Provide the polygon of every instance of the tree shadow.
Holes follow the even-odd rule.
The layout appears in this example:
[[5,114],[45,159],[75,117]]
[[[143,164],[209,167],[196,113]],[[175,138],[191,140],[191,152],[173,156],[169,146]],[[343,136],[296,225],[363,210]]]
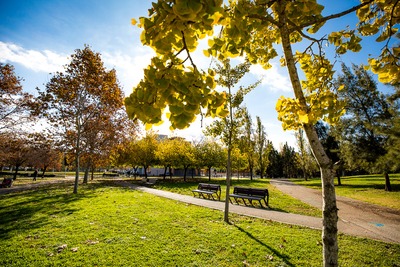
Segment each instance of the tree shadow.
[[239,226],[238,226],[234,224],[235,227],[240,231],[245,234],[250,238],[264,247],[270,250],[271,251],[284,262],[288,266],[295,266],[294,264],[290,262],[290,256],[283,254],[274,248],[266,244],[254,236],[250,233]]
[[83,192],[73,195],[71,186],[66,187],[61,184],[52,184],[50,185],[33,190],[29,190],[0,196],[0,204],[2,207],[0,211],[0,223],[1,227],[0,232],[0,240],[8,239],[18,233],[35,230],[51,223],[52,217],[63,217],[71,215],[80,209],[70,207],[72,203],[84,198],[94,197],[94,192],[86,190]]

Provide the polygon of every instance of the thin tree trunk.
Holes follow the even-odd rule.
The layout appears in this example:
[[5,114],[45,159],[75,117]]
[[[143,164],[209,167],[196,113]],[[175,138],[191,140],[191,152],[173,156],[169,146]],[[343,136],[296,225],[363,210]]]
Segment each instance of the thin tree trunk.
[[224,217],[224,221],[227,223],[229,223],[229,196],[230,192],[231,176],[231,148],[229,144],[228,147],[227,164],[227,168],[226,187],[226,195],[225,204]]
[[211,170],[212,166],[208,168],[208,171],[209,181],[211,181]]
[[46,166],[48,165],[44,166],[42,174],[42,177],[41,178],[43,179],[48,166]]
[[76,194],[78,193],[78,188],[79,176],[80,168],[79,163],[80,165],[79,159],[79,155],[76,155],[76,156],[75,160],[76,164],[75,179],[73,193]]
[[184,182],[186,182],[186,176],[188,167],[184,167]]
[[95,180],[94,179],[94,169],[96,168],[92,167],[91,170],[91,181]]
[[88,179],[89,173],[90,163],[88,162],[85,167],[85,171],[84,176],[83,183],[86,184],[88,183]]
[[[326,154],[320,141],[313,125],[305,124],[303,126],[314,155],[320,167],[322,184],[323,212],[323,229],[322,233],[323,247],[323,266],[338,266],[338,253],[337,230],[337,221],[338,221],[335,191],[334,184],[334,175],[333,164]],[[281,4],[282,7],[279,26],[281,37],[283,50],[285,55],[286,63],[296,99],[298,99],[300,107],[307,111],[307,104],[302,89],[294,59],[289,36],[290,35],[285,18],[284,9],[285,5]]]
[[17,178],[18,171],[19,169],[19,165],[16,165],[15,171],[13,177],[14,182]]
[[385,191],[392,191],[390,180],[388,172],[385,171],[384,173],[385,181]]
[[147,170],[147,166],[143,166],[144,168],[144,172],[146,181],[148,181]]

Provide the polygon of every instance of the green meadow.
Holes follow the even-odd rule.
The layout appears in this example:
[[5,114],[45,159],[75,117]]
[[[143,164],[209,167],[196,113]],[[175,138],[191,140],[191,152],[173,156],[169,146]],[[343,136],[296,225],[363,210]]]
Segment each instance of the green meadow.
[[[230,215],[231,224],[224,223],[222,212],[166,199],[143,192],[116,186],[109,180],[103,180],[80,186],[78,194],[72,194],[72,184],[55,184],[42,187],[38,189],[0,195],[0,266],[322,266],[321,231],[236,215]],[[400,266],[400,245],[349,236],[340,234],[339,239],[340,252],[339,257],[340,266]],[[159,186],[164,188],[169,187],[187,193],[194,184],[178,183],[170,184],[162,181]],[[272,208],[286,210],[274,201],[290,202],[285,197],[278,197],[270,200]],[[294,211],[296,203],[292,202],[293,207],[286,211]]]

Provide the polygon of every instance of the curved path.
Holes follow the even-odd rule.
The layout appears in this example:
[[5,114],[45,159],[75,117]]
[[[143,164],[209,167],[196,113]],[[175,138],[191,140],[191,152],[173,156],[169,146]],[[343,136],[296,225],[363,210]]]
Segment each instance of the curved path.
[[[337,203],[339,210],[339,215],[338,228],[339,232],[355,236],[359,236],[392,243],[400,243],[400,211],[386,208],[342,197],[337,197]],[[289,224],[304,226],[316,229],[322,229],[322,219],[310,216],[281,212],[265,209],[255,208],[230,204],[229,212]],[[297,185],[287,180],[271,180],[271,184],[283,192],[299,199],[304,202],[321,209],[322,205],[321,191],[307,188],[303,186]],[[225,207],[225,203],[221,201],[215,201],[197,198],[193,197],[136,185],[126,182],[121,181],[119,184],[132,188],[170,199],[223,211]]]
[[[338,225],[339,232],[359,236],[380,240],[387,242],[400,243],[400,211],[398,210],[367,203],[345,197],[337,196],[337,203],[339,220]],[[271,180],[271,184],[281,191],[298,199],[312,206],[322,209],[322,200],[321,191],[298,185],[288,180],[282,179],[278,179],[274,180]]]

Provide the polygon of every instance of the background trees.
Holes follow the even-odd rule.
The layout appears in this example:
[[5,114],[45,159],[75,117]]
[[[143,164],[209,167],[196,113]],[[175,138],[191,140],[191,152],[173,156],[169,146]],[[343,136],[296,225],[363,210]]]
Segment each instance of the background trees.
[[195,156],[197,160],[197,167],[206,167],[208,171],[207,173],[210,181],[212,173],[212,167],[219,168],[226,165],[226,156],[224,151],[221,145],[215,141],[210,140],[206,139],[193,146],[195,147]]
[[268,141],[266,135],[265,128],[262,124],[260,117],[256,116],[256,128],[254,140],[254,148],[256,159],[256,164],[260,173],[260,177],[263,178],[266,174],[266,170],[269,164],[269,159],[268,159],[270,151],[271,151],[272,144],[268,148]]
[[13,65],[0,63],[0,134],[6,130],[11,131],[16,129],[23,124],[33,119],[30,113],[30,107],[32,100],[33,96],[27,93],[23,92],[21,84],[21,78],[16,76]]
[[[87,46],[83,49],[77,49],[71,57],[71,62],[65,68],[65,72],[59,72],[55,74],[47,84],[45,91],[38,90],[39,95],[37,104],[38,106],[37,113],[47,118],[52,125],[54,130],[66,141],[65,148],[75,155],[76,174],[75,178],[74,193],[77,193],[80,167],[80,158],[84,151],[88,152],[90,141],[102,142],[101,138],[108,136],[106,132],[115,130],[111,127],[106,127],[105,122],[109,121],[113,116],[123,106],[123,95],[117,81],[115,70],[107,71],[104,67],[99,53],[95,53]],[[103,133],[102,137],[99,132]]]
[[391,190],[388,173],[396,160],[396,153],[392,155],[393,162],[386,156],[393,145],[387,145],[391,135],[396,136],[396,128],[394,127],[399,116],[398,104],[388,101],[387,97],[378,91],[377,85],[371,74],[366,71],[363,66],[359,66],[353,65],[351,69],[343,64],[342,69],[343,74],[338,76],[337,83],[344,86],[337,94],[346,102],[346,115],[342,117],[340,125],[337,129],[337,135],[340,140],[340,145],[341,157],[345,161],[347,168],[355,170],[365,170],[369,172],[374,172],[379,171],[385,173],[385,189],[389,191]]
[[158,142],[155,134],[150,132],[148,132],[145,137],[135,142],[132,147],[133,151],[132,151],[134,159],[136,159],[134,161],[141,165],[144,169],[145,178],[147,179],[147,170],[149,166],[155,165],[158,163],[157,160],[156,153],[158,146]]

